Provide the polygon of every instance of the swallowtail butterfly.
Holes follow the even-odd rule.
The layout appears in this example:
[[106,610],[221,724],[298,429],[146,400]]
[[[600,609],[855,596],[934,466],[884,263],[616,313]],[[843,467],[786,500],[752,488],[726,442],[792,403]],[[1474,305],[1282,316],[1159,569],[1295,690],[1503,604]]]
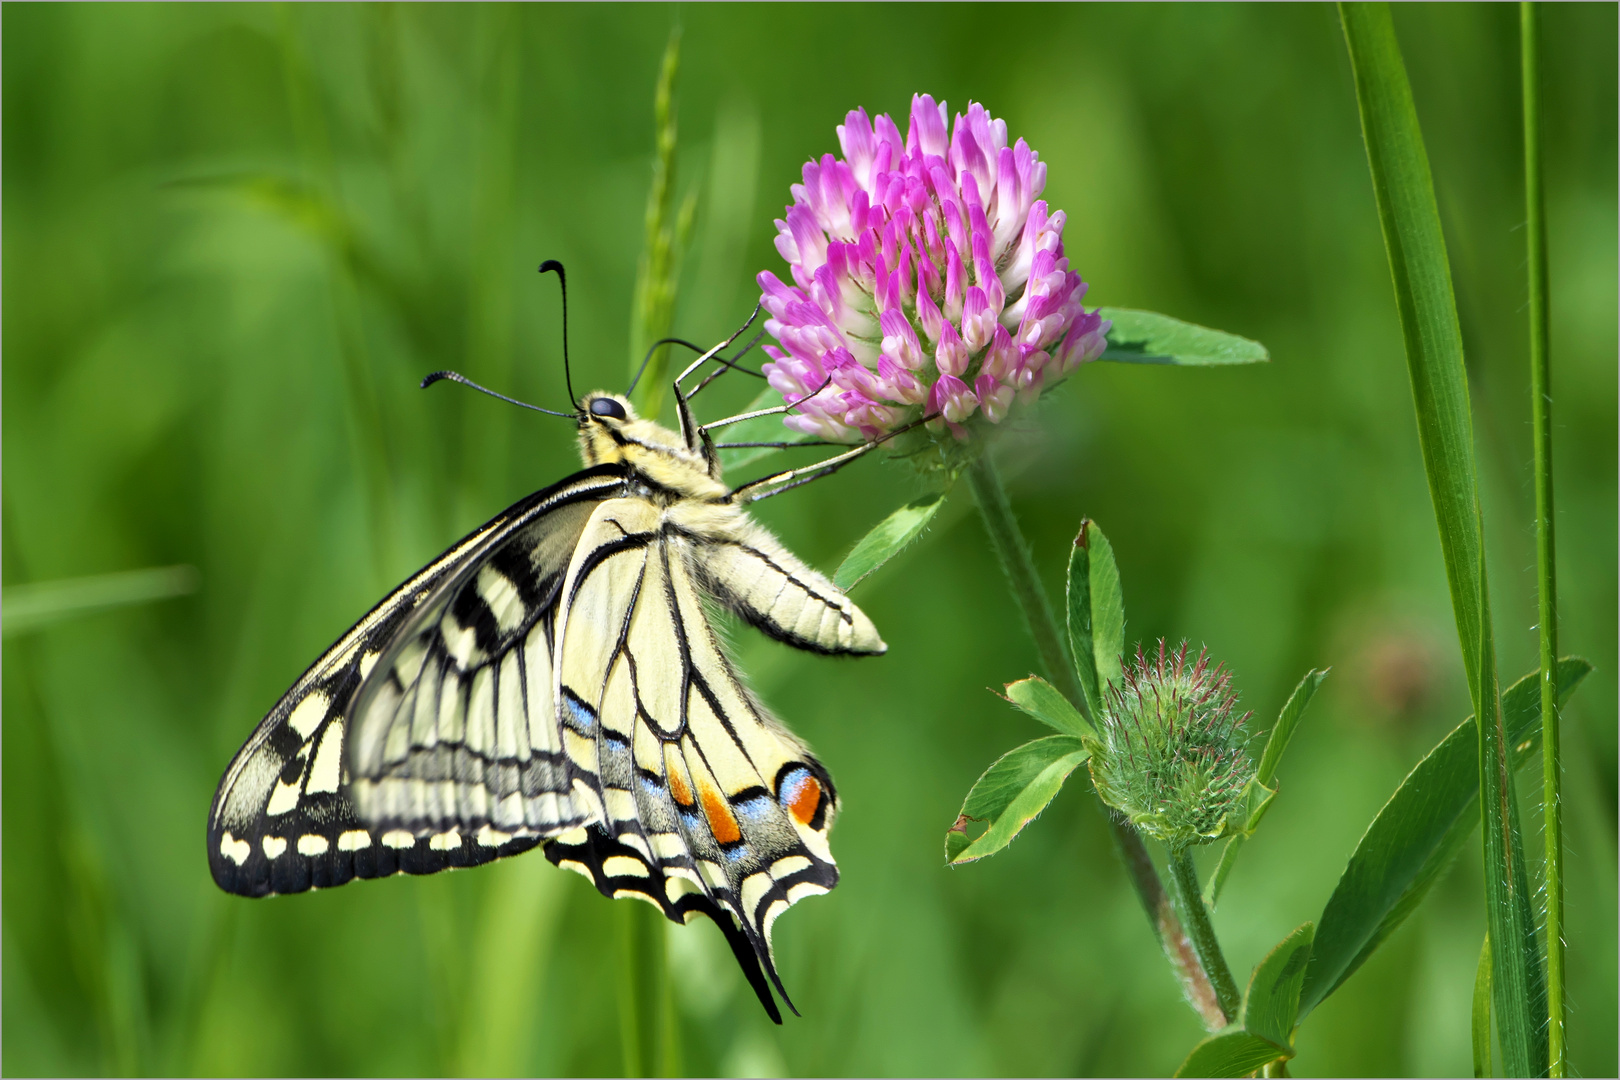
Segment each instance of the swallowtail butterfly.
[[584,873],[605,896],[647,899],[678,923],[706,914],[720,926],[768,1014],[781,1022],[768,985],[787,998],[772,961],[771,924],[797,900],[832,889],[839,877],[827,839],[839,805],[828,770],[748,691],[705,613],[716,604],[782,642],[817,653],[875,655],[887,648],[869,619],[831,581],[799,560],[745,512],[746,503],[833,468],[869,447],[733,489],[722,483],[716,446],[694,422],[676,379],[679,433],[637,416],[624,396],[588,394],[574,412],[585,469],[509,507],[459,541],[391,593],[328,649],[273,707],[229,765],[211,806],[207,840],[212,877],[227,892],[254,897],[340,886],[354,879],[470,867],[540,847],[551,862]]

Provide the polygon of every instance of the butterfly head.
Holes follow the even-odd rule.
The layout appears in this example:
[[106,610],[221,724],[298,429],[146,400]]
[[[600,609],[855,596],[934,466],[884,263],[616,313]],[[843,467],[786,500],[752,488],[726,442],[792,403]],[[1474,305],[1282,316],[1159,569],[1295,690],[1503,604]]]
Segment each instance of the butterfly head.
[[693,494],[710,494],[709,487],[720,487],[710,480],[706,461],[687,447],[684,439],[677,432],[639,416],[624,396],[598,391],[586,395],[581,399],[578,417],[581,456],[587,466],[624,462],[653,477],[663,486]]

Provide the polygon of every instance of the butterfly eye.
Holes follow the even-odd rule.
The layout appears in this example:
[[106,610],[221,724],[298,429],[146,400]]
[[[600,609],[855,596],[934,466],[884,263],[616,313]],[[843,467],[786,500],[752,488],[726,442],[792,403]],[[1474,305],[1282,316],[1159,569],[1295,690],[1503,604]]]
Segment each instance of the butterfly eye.
[[607,417],[623,420],[627,418],[624,408],[618,401],[608,397],[594,399],[590,404],[589,409],[594,416]]

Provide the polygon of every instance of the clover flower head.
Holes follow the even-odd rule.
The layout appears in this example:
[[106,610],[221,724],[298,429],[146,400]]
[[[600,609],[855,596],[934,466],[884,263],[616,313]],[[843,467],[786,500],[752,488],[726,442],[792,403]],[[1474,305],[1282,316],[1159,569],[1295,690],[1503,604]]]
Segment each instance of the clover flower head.
[[843,156],[807,162],[784,219],[777,221],[777,249],[789,265],[791,284],[767,270],[758,276],[769,331],[780,344],[764,368],[770,383],[794,408],[785,422],[799,431],[838,442],[873,441],[925,416],[931,429],[965,441],[976,418],[995,425],[1103,350],[1109,323],[1081,306],[1087,286],[1065,257],[1062,239],[1066,216],[1041,200],[1047,167],[1021,138],[1009,146],[1006,124],[974,102],[950,124],[945,103],[915,95],[905,136],[887,114],[873,120],[860,108],[836,129]]
[[1176,850],[1217,839],[1227,831],[1229,820],[1243,804],[1255,768],[1245,749],[1247,714],[1236,715],[1237,698],[1230,688],[1230,674],[1218,665],[1210,666],[1206,650],[1190,663],[1186,643],[1170,652],[1161,639],[1155,658],[1138,648],[1134,663],[1125,664],[1122,683],[1110,688],[1091,749],[1090,769],[1099,795],[1110,805],[1127,816],[1136,826]]

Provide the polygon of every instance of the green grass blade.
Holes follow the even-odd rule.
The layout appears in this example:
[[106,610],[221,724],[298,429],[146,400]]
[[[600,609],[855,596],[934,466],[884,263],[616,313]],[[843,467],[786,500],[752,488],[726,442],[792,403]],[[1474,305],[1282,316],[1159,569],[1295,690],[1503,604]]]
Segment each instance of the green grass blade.
[[1549,1076],[1566,1076],[1565,1026],[1564,904],[1560,735],[1555,672],[1557,652],[1557,607],[1552,472],[1548,253],[1542,176],[1540,126],[1539,13],[1536,5],[1521,2],[1521,61],[1524,139],[1528,297],[1536,517],[1539,639],[1541,672],[1543,782],[1549,1059]]
[[1022,711],[1063,734],[1082,738],[1096,734],[1091,724],[1053,685],[1036,676],[1031,676],[1004,686],[1006,699]]
[[200,579],[197,570],[190,565],[178,565],[11,586],[0,597],[0,617],[3,621],[3,636],[9,638],[61,621],[103,610],[186,595],[197,591]]
[[[1517,909],[1514,915],[1527,930],[1520,942],[1526,976],[1526,991],[1532,1023],[1529,1034],[1530,1060],[1541,1064],[1537,1075],[1546,1075],[1549,1049],[1548,1029],[1546,1023],[1548,999],[1544,950],[1537,932],[1532,887],[1525,857],[1512,862],[1513,884],[1511,899]],[[1525,852],[1520,808],[1515,798],[1508,805],[1508,822],[1511,850]],[[1533,748],[1516,742],[1510,754],[1511,767],[1514,772],[1531,758]],[[1532,737],[1539,741],[1540,727],[1532,725]]]
[[[1487,919],[1495,942],[1529,942],[1535,931],[1519,917],[1524,908],[1514,897],[1522,849],[1511,844],[1508,808],[1514,797],[1498,697],[1470,407],[1462,345],[1449,264],[1427,156],[1407,75],[1387,4],[1341,4],[1340,9],[1352,66],[1368,157],[1405,343],[1420,439],[1475,715],[1481,717],[1479,766],[1484,826]],[[1541,1016],[1531,1014],[1532,975],[1527,966],[1527,948],[1498,947],[1493,954],[1499,1018],[1506,1068],[1517,1075],[1541,1073],[1546,1063],[1534,1060],[1532,1033],[1541,1026]]]
[[1492,965],[1490,939],[1488,933],[1484,940],[1478,963],[1472,1001],[1471,1034],[1473,1057],[1473,1075],[1477,1078],[1491,1077],[1492,1073],[1491,1012],[1491,977]]
[[645,214],[646,238],[638,269],[632,309],[629,369],[633,379],[640,371],[633,402],[640,415],[657,420],[665,397],[670,345],[659,348],[641,369],[651,343],[669,335],[674,311],[680,254],[690,229],[696,201],[690,196],[678,212],[672,213],[675,185],[677,134],[675,87],[679,69],[681,31],[679,25],[671,29],[654,97],[655,149],[652,174]]
[[[1002,850],[1056,795],[1072,771],[1090,756],[1077,737],[1058,735],[1032,741],[1002,756],[977,780],[964,803],[958,820],[946,836],[947,861],[954,864],[970,862]],[[968,822],[985,822],[989,825],[983,834],[973,839],[967,832]]]
[[458,1076],[513,1076],[525,1074],[532,1066],[526,1058],[532,1033],[528,1019],[540,1013],[539,1001],[566,897],[566,886],[543,860],[514,859],[498,865],[498,875],[485,893],[484,909],[468,945],[472,971],[468,982],[463,1023],[455,1064]]
[[934,493],[913,501],[897,509],[861,538],[835,572],[834,582],[839,588],[847,591],[874,572],[916,540],[944,504],[945,493]]
[[[1477,730],[1472,717],[1455,728],[1413,769],[1365,832],[1319,919],[1314,950],[1301,1000],[1302,1017],[1341,985],[1412,911],[1468,838],[1477,822]],[[1539,731],[1539,676],[1533,673],[1516,682],[1503,696],[1503,716],[1520,761],[1531,752]],[[1565,700],[1592,669],[1582,659],[1566,658],[1559,665],[1560,700]]]
[[1258,342],[1156,313],[1123,308],[1102,308],[1099,314],[1113,324],[1107,336],[1107,345],[1099,359],[1107,361],[1187,366],[1212,366],[1267,362],[1270,358],[1267,349]]

